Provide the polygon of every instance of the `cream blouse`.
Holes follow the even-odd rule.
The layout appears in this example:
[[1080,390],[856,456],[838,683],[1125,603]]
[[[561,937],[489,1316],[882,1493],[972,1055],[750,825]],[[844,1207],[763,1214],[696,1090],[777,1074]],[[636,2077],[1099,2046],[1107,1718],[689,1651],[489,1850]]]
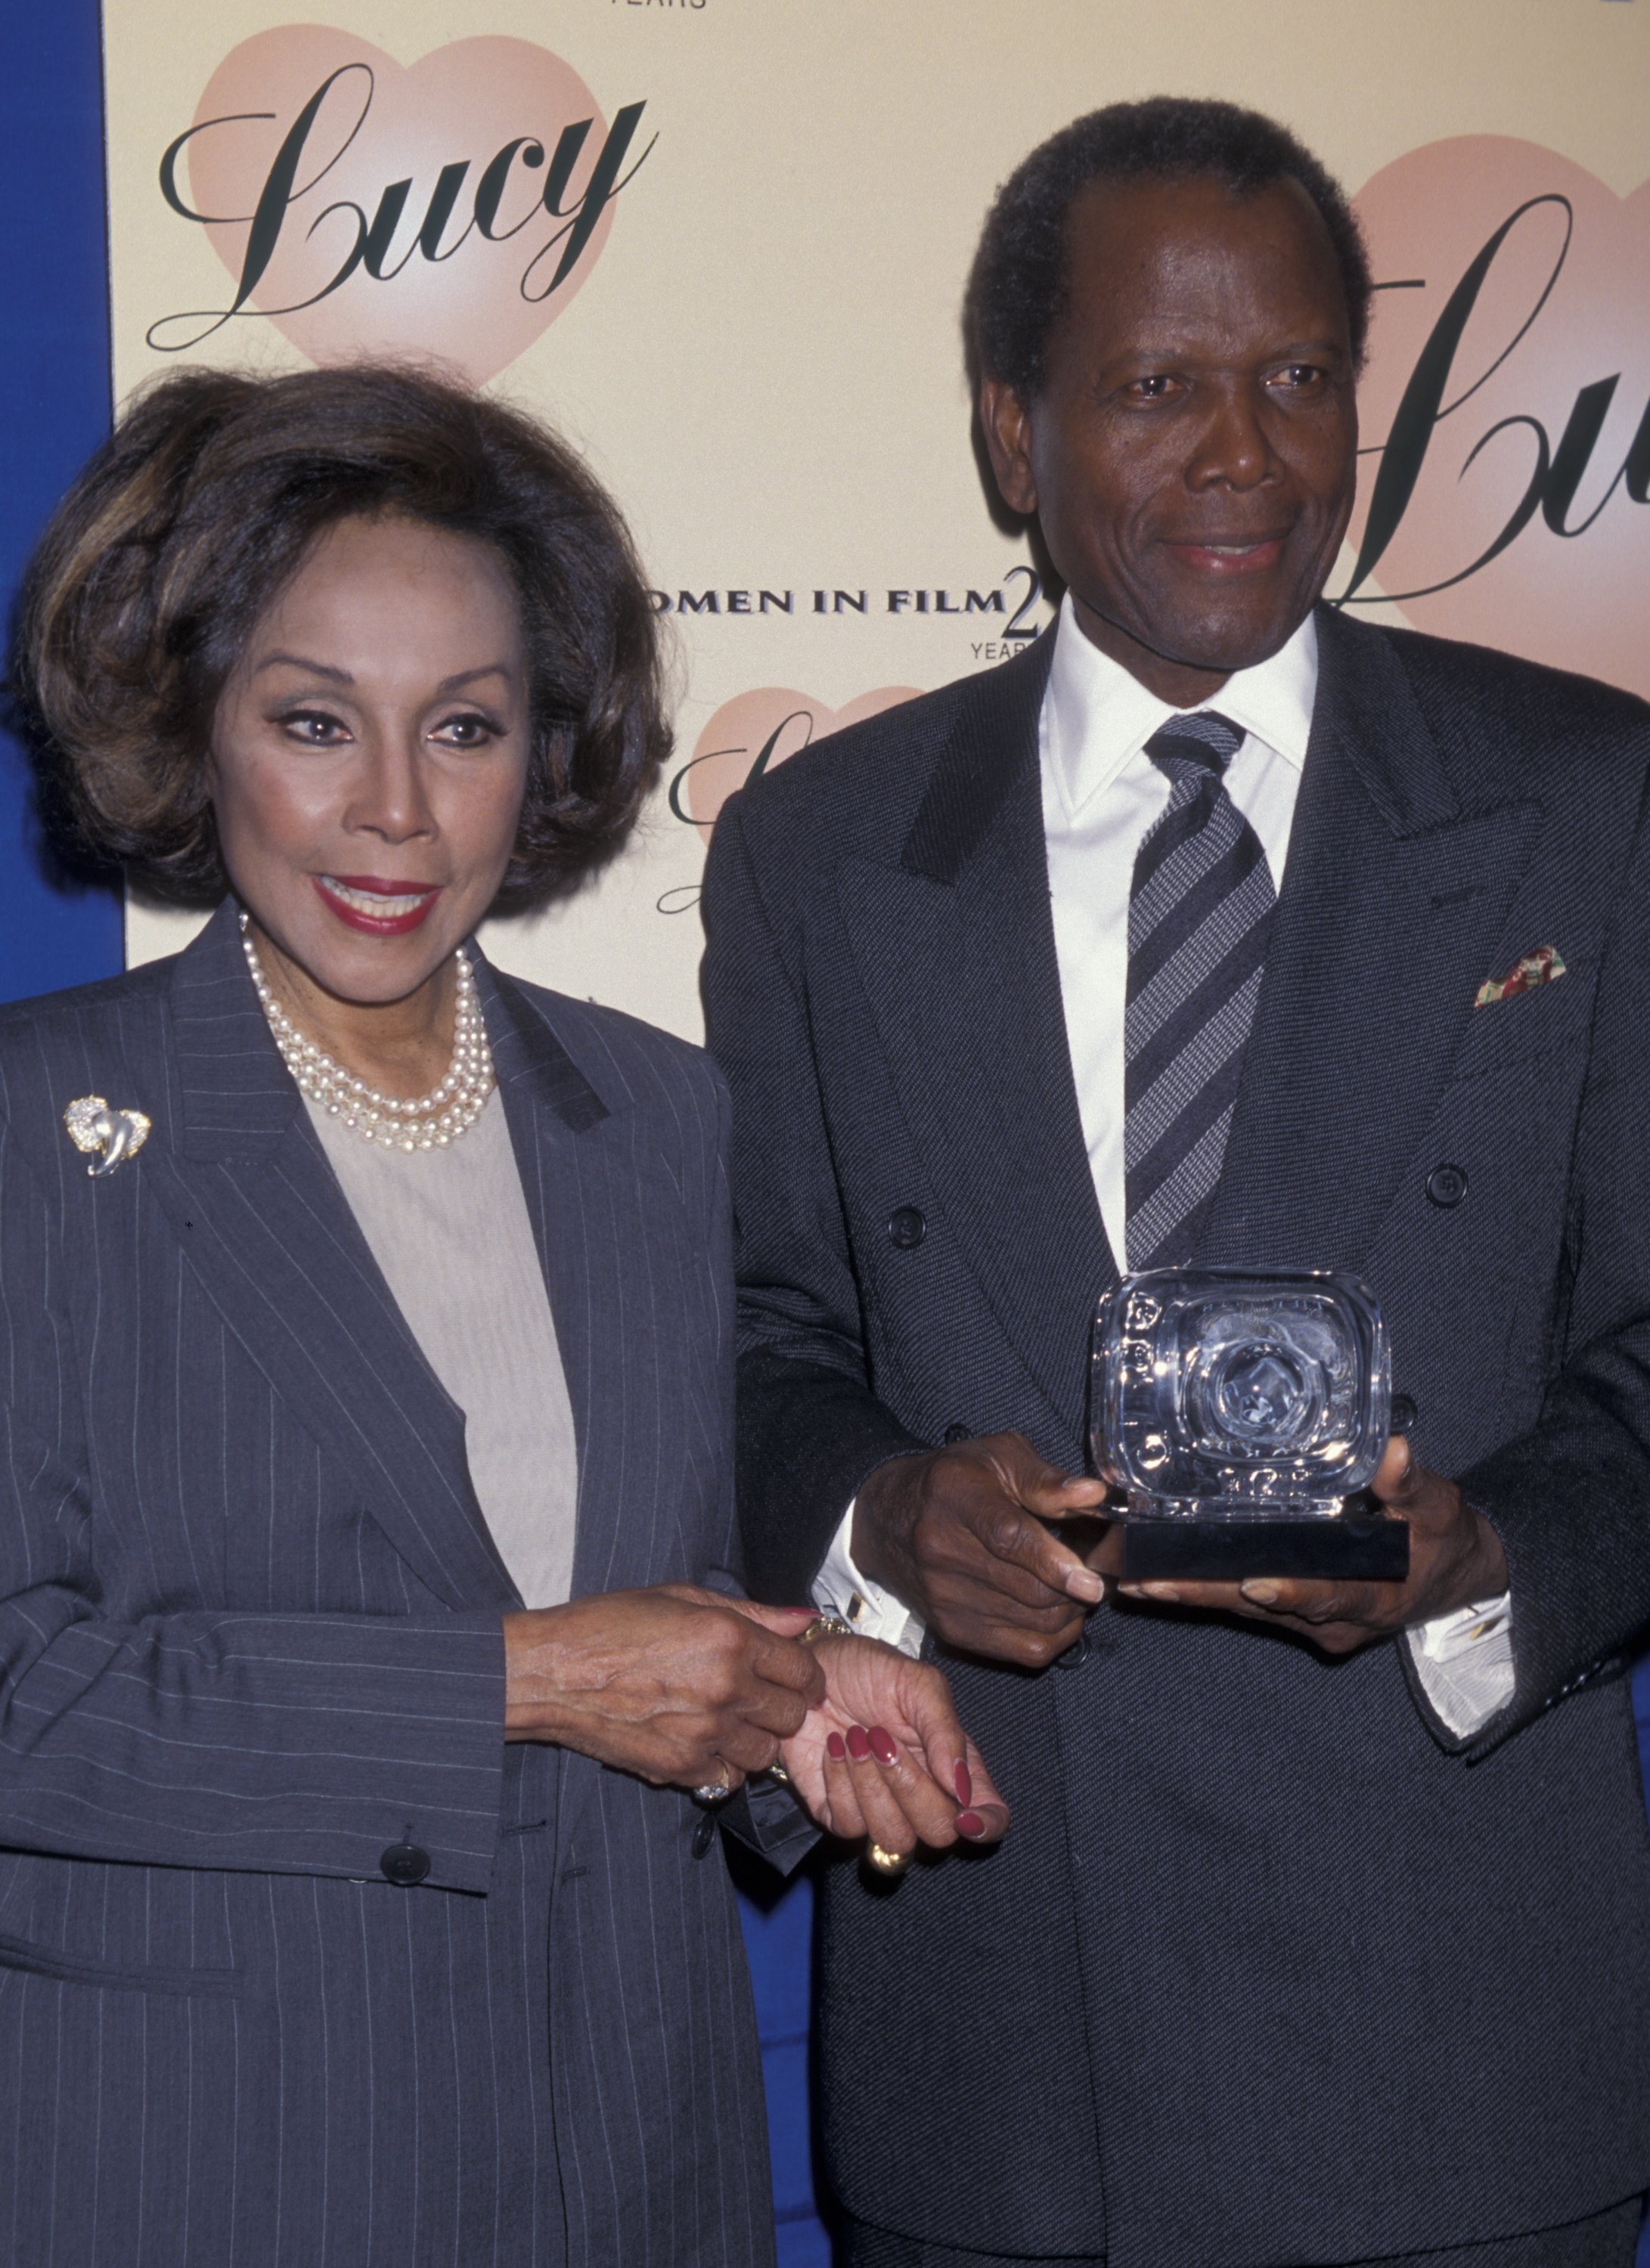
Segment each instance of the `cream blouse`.
[[471,1482],[497,1547],[527,1607],[564,1603],[571,1590],[578,1485],[577,1448],[571,1404],[551,1309],[500,1094],[495,1089],[476,1122],[447,1149],[405,1152],[369,1144],[312,1103],[306,1106],[367,1243],[428,1363],[464,1417]]

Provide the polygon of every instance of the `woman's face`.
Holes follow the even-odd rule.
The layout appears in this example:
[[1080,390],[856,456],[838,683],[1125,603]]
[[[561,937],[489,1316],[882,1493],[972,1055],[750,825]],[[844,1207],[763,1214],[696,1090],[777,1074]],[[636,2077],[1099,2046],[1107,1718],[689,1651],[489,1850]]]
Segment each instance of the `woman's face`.
[[406,519],[348,519],[326,532],[255,627],[214,716],[210,762],[211,795],[225,870],[259,930],[304,976],[335,1000],[366,1006],[407,999],[440,969],[495,897],[511,855],[525,790],[529,742],[527,668],[518,599],[504,562],[483,542]]

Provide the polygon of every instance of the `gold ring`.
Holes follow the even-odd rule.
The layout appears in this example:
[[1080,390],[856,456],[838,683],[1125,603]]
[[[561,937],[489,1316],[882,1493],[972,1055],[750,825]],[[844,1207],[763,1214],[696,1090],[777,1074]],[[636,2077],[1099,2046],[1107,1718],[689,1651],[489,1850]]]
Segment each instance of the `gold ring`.
[[828,1637],[856,1635],[853,1626],[842,1616],[832,1612],[820,1612],[798,1635],[797,1643],[811,1644]]
[[911,1852],[890,1851],[873,1841],[868,1844],[866,1854],[869,1865],[878,1873],[888,1877],[895,1877],[903,1874],[911,1863]]

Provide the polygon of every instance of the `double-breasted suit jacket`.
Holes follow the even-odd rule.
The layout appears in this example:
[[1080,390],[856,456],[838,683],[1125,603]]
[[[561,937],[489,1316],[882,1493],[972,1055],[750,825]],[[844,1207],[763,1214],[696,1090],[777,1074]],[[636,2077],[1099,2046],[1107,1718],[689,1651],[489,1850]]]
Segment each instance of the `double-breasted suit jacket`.
[[[696,1860],[693,1806],[567,1753],[504,1743],[501,1612],[519,1603],[468,1483],[462,1417],[425,1364],[371,1256],[263,1023],[227,908],[180,958],[0,1013],[0,2257],[24,2268],[494,2264],[767,2262],[772,2255],[762,2095],[736,1914],[721,1859]],[[568,1377],[579,1453],[575,1593],[711,1576],[731,1561],[731,1297],[721,1082],[697,1052],[617,1014],[512,983],[478,963],[480,993]],[[60,1114],[88,1093],[153,1118],[147,1144],[106,1177],[90,1178]]]
[[[839,1868],[824,1901],[825,2127],[831,2174],[851,2213],[883,2228],[995,2253],[1104,2257],[1116,2268],[1279,2268],[1443,2247],[1583,2218],[1650,2181],[1650,1859],[1620,1651],[1650,1614],[1650,712],[1629,696],[1467,648],[1321,615],[1317,703],[1268,963],[1203,1260],[1356,1270],[1383,1303],[1422,1460],[1454,1477],[1498,1525],[1511,1567],[1516,1692],[1477,1739],[1455,1741],[1428,1708],[1400,1640],[1332,1664],[1286,1635],[1147,1608],[1097,1610],[1081,1644],[1042,1675],[956,1661],[957,1703],[1014,1808],[1005,1845],[912,1873],[880,1896]],[[886,1454],[1013,1428],[1065,1469],[1084,1465],[1089,1317],[1116,1273],[1091,1180],[1066,1042],[1042,826],[1036,737],[1046,649],[892,711],[799,756],[732,800],[717,825],[707,891],[711,1038],[733,1091],[741,1328],[740,1492],[754,1587],[790,1597],[809,1580],[861,1479]],[[1551,944],[1566,973],[1537,990],[1475,1007],[1479,986]]]

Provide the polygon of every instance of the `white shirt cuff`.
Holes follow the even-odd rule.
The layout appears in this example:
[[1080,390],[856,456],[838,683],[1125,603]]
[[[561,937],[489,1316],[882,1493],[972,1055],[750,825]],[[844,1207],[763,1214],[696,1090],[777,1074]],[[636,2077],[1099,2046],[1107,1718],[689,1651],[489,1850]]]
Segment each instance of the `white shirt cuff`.
[[[1515,1679],[1512,1652],[1512,1608],[1510,1592],[1413,1627],[1406,1633],[1418,1675],[1427,1699],[1445,1726],[1457,1739],[1473,1736],[1512,1697]],[[920,1653],[924,1625],[899,1599],[863,1574],[852,1558],[851,1537],[855,1505],[850,1504],[814,1582],[813,1601],[821,1610],[837,1613],[860,1634],[880,1640],[914,1658]]]
[[1475,1735],[1513,1696],[1515,1680],[1512,1647],[1512,1604],[1509,1592],[1492,1601],[1472,1603],[1453,1613],[1412,1627],[1406,1632],[1418,1676],[1430,1705],[1452,1734],[1460,1739]]
[[851,1546],[855,1505],[851,1503],[813,1584],[813,1602],[818,1609],[842,1616],[858,1633],[881,1641],[914,1658],[919,1654],[924,1633],[923,1624],[894,1595],[862,1574],[853,1560]]

